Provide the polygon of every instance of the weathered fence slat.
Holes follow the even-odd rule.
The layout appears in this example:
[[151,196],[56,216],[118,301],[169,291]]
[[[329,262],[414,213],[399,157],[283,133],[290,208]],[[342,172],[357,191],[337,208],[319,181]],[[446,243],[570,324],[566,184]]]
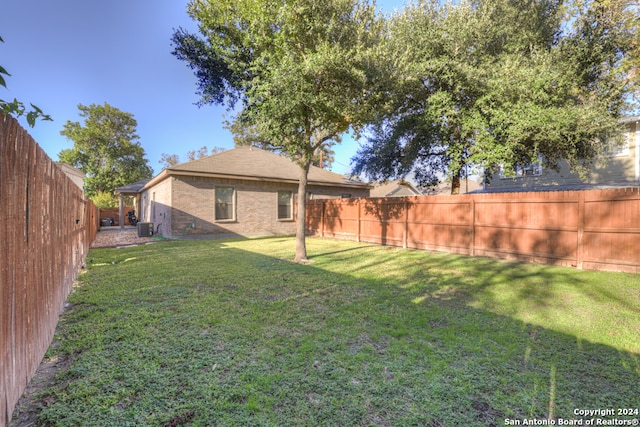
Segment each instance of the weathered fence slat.
[[640,273],[640,188],[558,192],[482,194],[455,196],[431,196],[396,198],[328,200],[310,200],[307,218],[307,233],[313,235],[412,248],[436,250],[462,254],[518,259],[583,268]]
[[10,422],[13,409],[29,381],[36,371],[53,337],[59,314],[99,227],[99,215],[97,209],[51,160],[16,120],[0,114],[0,199],[3,211],[0,227],[0,386],[0,427]]

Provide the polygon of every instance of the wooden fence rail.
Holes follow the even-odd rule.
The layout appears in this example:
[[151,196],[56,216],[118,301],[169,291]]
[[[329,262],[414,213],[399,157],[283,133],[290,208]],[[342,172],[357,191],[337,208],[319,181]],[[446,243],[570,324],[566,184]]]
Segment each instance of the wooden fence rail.
[[475,195],[358,199],[310,200],[307,209],[307,234],[409,248],[428,249],[477,256],[521,259],[534,262],[557,264],[585,269],[621,271],[636,273],[640,272],[640,189],[636,187],[620,189],[523,193],[479,194]]
[[35,373],[53,337],[59,314],[98,230],[99,210],[85,197],[80,189],[59,169],[15,119],[0,114],[0,198],[2,211],[0,227],[0,427],[9,423],[14,407],[30,379]]

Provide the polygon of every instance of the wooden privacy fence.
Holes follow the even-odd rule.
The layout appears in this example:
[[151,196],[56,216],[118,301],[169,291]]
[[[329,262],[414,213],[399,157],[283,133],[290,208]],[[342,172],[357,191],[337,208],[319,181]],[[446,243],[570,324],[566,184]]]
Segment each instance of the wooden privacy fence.
[[[100,209],[100,220],[109,218],[113,220],[113,226],[118,226],[120,225],[119,221],[120,209],[121,208],[117,207],[113,208]],[[129,225],[127,217],[127,212],[130,210],[134,210],[134,206],[125,206],[124,211],[125,225]]]
[[30,379],[35,373],[53,337],[59,314],[98,229],[98,209],[85,197],[80,189],[59,169],[15,119],[0,114],[0,200],[2,204],[0,233],[0,427],[9,422],[14,407]]
[[409,248],[428,249],[477,256],[521,259],[535,262],[557,264],[585,269],[621,271],[636,273],[640,272],[640,188],[579,191],[535,192],[394,198],[309,200],[307,210],[307,234]]

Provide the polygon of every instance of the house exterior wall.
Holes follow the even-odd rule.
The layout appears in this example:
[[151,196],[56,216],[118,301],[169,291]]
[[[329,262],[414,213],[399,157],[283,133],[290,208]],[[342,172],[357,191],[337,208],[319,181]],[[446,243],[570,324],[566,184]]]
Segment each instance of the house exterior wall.
[[612,156],[602,161],[596,161],[590,175],[582,181],[578,174],[571,172],[567,163],[563,160],[559,164],[559,171],[543,168],[540,175],[501,178],[499,174],[493,175],[485,186],[489,189],[527,188],[538,188],[559,185],[599,184],[604,185],[637,185],[640,181],[640,123],[636,122],[627,123],[626,143],[628,148],[624,154]]
[[172,187],[173,181],[171,177],[160,182],[140,195],[139,222],[149,222],[154,224],[154,233],[158,233],[163,236],[170,238],[172,237],[171,230],[172,211],[171,207],[172,201]]
[[[171,176],[144,192],[142,198],[144,220],[154,223],[154,227],[160,224],[159,232],[163,237],[178,238],[187,235],[236,235],[240,236],[263,235],[284,235],[295,234],[296,228],[294,219],[278,219],[278,191],[290,191],[295,197],[297,190],[297,184],[189,176]],[[234,218],[230,220],[215,220],[215,192],[216,187],[234,187]],[[356,197],[367,197],[370,190],[347,187],[327,187],[310,185],[308,189],[311,198],[339,198],[343,196]],[[152,196],[155,192],[155,220],[152,211]],[[295,199],[292,206],[295,210]]]
[[[307,192],[311,199],[323,199],[346,198],[353,198],[370,197],[370,189],[363,189],[348,187],[332,187],[312,185],[308,185]],[[295,191],[297,191],[297,185],[294,185]]]
[[77,186],[83,191],[84,179],[84,174],[79,170],[75,168],[60,162],[55,163],[72,181]]

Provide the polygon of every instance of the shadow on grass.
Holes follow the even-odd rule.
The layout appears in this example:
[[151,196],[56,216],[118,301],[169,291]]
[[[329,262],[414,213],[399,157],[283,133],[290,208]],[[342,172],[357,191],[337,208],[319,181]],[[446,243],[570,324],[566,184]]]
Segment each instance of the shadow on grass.
[[[588,285],[572,270],[360,245],[344,242],[310,240],[310,253],[315,254],[311,266],[290,263],[293,239],[170,242],[161,246],[92,251],[93,262],[71,302],[76,305],[61,322],[59,350],[76,356],[57,387],[45,393],[50,404],[40,418],[54,425],[114,425],[118,424],[163,425],[189,413],[188,425],[385,425],[470,426],[505,425],[505,419],[575,418],[574,409],[639,407],[640,360],[637,353],[592,342],[516,318],[522,307],[545,314],[557,309],[555,283],[577,288]],[[501,299],[509,284],[518,285],[518,290]],[[518,299],[527,302],[521,306],[507,306]],[[596,291],[592,296],[606,299]]]
[[[575,334],[577,339],[585,339],[606,344],[613,344],[619,349],[640,353],[640,326],[637,315],[640,299],[640,276],[621,273],[583,272],[568,268],[468,257],[421,251],[396,251],[387,248],[385,257],[370,256],[366,262],[353,267],[353,273],[358,274],[358,270],[378,272],[377,278],[389,277],[392,281],[414,293],[416,300],[434,300],[454,297],[458,304],[476,308],[482,308],[532,324],[551,325],[553,330]],[[617,325],[611,321],[612,316],[618,318],[621,323]],[[395,260],[408,258],[413,260],[409,263]],[[386,249],[371,248],[372,253]]]

